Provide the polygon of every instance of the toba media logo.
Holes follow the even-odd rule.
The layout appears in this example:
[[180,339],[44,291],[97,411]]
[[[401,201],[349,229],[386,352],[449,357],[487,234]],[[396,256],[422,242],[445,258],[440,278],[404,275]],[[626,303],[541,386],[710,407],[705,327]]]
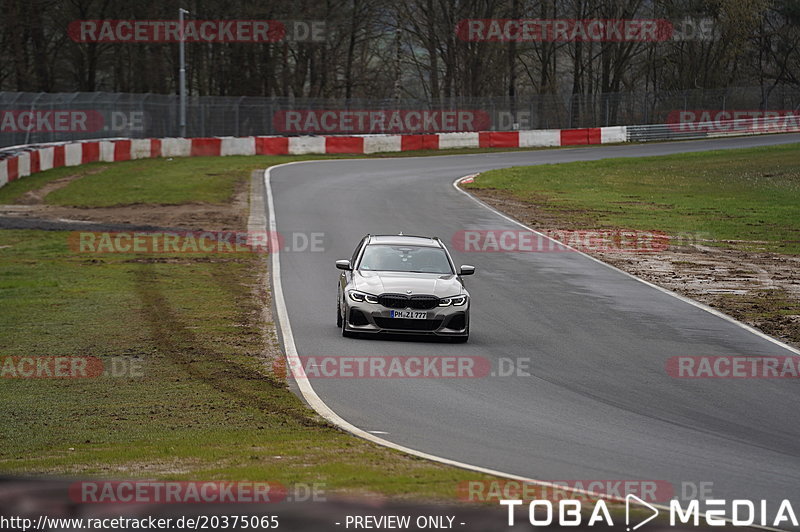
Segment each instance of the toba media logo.
[[[629,494],[625,497],[625,526],[627,531],[637,530],[660,515],[662,511],[666,512],[670,527],[679,523],[700,526],[702,520],[704,526],[768,526],[777,527],[790,525],[797,528],[798,520],[789,500],[785,499],[776,504],[764,500],[754,501],[743,499],[726,500],[722,499],[711,499],[703,501],[704,507],[701,512],[700,500],[691,500],[684,503],[675,499],[671,500],[668,507],[655,507],[635,495]],[[578,499],[564,499],[556,501],[546,500],[533,500],[528,503],[528,520],[532,526],[550,526],[555,524],[559,526],[616,526],[605,499],[600,499],[594,502],[590,512],[585,512],[585,501]],[[508,526],[515,526],[515,509],[526,501],[518,499],[505,499],[499,501],[500,505],[508,508]],[[768,512],[775,512],[771,518]],[[643,508],[646,515],[641,514]]]

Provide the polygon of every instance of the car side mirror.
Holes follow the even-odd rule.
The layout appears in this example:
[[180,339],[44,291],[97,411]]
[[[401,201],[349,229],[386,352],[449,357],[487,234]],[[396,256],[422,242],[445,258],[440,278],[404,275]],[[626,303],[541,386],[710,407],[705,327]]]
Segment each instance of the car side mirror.
[[336,263],[336,268],[342,270],[348,271],[352,270],[351,264],[349,260],[337,260]]
[[473,275],[475,272],[475,267],[470,265],[462,265],[459,271],[459,275]]

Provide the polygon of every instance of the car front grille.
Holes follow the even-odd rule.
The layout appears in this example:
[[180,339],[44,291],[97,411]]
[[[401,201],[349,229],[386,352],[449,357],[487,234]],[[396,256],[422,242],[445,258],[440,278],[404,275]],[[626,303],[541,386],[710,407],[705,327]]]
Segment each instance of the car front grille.
[[385,307],[390,308],[402,309],[406,308],[406,305],[409,299],[405,296],[396,294],[386,294],[378,296],[378,302]]
[[425,295],[409,296],[401,294],[383,294],[378,297],[378,302],[385,307],[396,309],[403,309],[407,308],[421,310],[429,310],[437,307],[439,302],[439,297]]
[[432,331],[438,329],[442,323],[442,319],[428,320],[415,319],[393,318],[384,318],[376,317],[374,319],[377,325],[383,329],[427,331]]
[[432,309],[437,307],[439,302],[439,298],[432,296],[411,296],[409,303],[410,308],[415,309],[423,310]]

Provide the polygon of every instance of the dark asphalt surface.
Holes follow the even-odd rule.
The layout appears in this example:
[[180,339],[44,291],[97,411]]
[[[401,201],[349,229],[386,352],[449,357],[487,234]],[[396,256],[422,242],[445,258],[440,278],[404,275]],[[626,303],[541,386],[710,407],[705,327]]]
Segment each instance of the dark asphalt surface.
[[[796,380],[679,380],[666,375],[665,360],[677,355],[789,355],[793,353],[730,322],[651,287],[577,253],[459,253],[450,243],[455,232],[466,229],[519,229],[450,186],[454,178],[493,168],[621,157],[631,157],[798,142],[800,134],[686,142],[416,158],[370,159],[304,163],[274,169],[271,176],[279,232],[325,232],[325,252],[281,253],[282,284],[297,347],[300,356],[405,355],[464,355],[486,357],[497,368],[500,359],[529,359],[531,376],[495,377],[472,379],[312,379],[317,394],[341,417],[363,430],[387,432],[380,437],[414,449],[507,473],[545,480],[610,479],[669,481],[679,496],[682,482],[711,482],[713,498],[768,499],[771,513],[785,497],[800,508],[800,383]],[[448,244],[457,264],[475,264],[477,275],[466,279],[473,298],[471,340],[463,345],[424,341],[342,338],[335,324],[336,259],[348,258],[364,233],[398,233],[438,235]]]

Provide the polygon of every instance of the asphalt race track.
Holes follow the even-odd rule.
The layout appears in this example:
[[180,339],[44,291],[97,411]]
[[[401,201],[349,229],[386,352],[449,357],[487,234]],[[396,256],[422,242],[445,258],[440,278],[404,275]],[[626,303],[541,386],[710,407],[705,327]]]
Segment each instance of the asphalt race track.
[[[282,234],[324,232],[325,251],[280,253],[281,281],[297,350],[301,356],[352,356],[467,355],[488,358],[496,369],[500,359],[529,359],[531,376],[435,379],[312,378],[311,384],[324,402],[341,417],[363,430],[380,432],[383,439],[424,452],[478,466],[541,480],[619,479],[668,481],[678,493],[682,482],[713,482],[713,498],[768,499],[772,513],[781,499],[800,500],[800,388],[794,379],[674,379],[665,372],[666,359],[680,355],[793,355],[793,351],[578,253],[461,253],[450,243],[455,232],[467,229],[520,229],[451,186],[455,178],[491,168],[666,154],[800,142],[800,134],[684,142],[416,158],[361,159],[295,164],[272,169],[271,182],[278,231]],[[468,344],[406,340],[342,338],[335,324],[336,259],[349,258],[356,243],[366,233],[399,233],[441,236],[459,264],[475,264],[478,272],[465,280],[473,298],[471,336]]]

